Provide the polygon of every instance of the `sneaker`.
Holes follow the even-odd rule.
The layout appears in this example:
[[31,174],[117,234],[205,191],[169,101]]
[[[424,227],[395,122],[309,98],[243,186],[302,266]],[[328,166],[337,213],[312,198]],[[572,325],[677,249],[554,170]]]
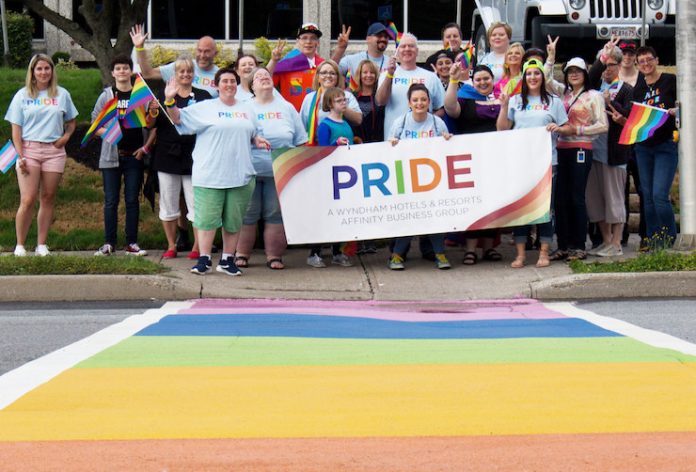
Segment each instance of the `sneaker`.
[[113,247],[112,245],[107,243],[100,247],[94,254],[94,256],[110,256],[114,251]]
[[441,270],[451,269],[451,265],[444,253],[437,253],[439,254],[435,254],[436,262],[436,267]]
[[588,251],[587,252],[588,255],[597,256],[599,252],[600,252],[608,248],[609,244],[603,243],[593,248]]
[[162,258],[166,259],[170,259],[178,257],[177,256],[177,251],[173,249],[169,249],[163,253]]
[[601,251],[597,252],[596,256],[604,257],[608,257],[623,256],[623,251],[621,247],[617,247],[611,244],[610,244]]
[[395,255],[392,255],[388,263],[388,265],[389,269],[394,270],[403,270],[405,269],[404,262],[403,258],[397,254],[393,254]]
[[353,266],[353,264],[350,259],[349,257],[342,253],[341,253],[334,255],[332,259],[332,264],[339,265],[345,267],[349,267]]
[[19,257],[25,257],[27,254],[27,252],[23,245],[17,245],[14,250],[14,256]]
[[241,276],[242,272],[236,265],[233,257],[229,257],[225,259],[221,259],[216,268],[216,271],[232,276]]
[[36,249],[35,250],[35,254],[36,256],[45,257],[51,255],[51,254],[46,244],[43,245],[37,245]]
[[312,254],[314,255],[310,255],[307,259],[307,265],[311,266],[315,268],[324,268],[327,266],[326,265],[319,254]]
[[140,249],[137,243],[131,243],[126,246],[124,250],[125,250],[126,255],[137,256],[145,256],[147,255],[147,251]]
[[198,275],[203,275],[211,270],[212,265],[210,257],[206,256],[199,256],[198,260],[196,265],[192,267],[191,272]]

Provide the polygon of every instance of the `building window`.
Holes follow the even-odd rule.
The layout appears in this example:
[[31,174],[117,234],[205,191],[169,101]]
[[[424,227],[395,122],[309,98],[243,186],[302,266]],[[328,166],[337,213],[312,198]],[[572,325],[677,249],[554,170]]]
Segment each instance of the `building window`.
[[37,15],[32,11],[28,11],[24,6],[22,1],[14,1],[10,0],[5,2],[7,11],[20,12],[18,13],[26,12],[33,19],[34,23],[34,30],[32,34],[33,39],[44,39],[44,23],[42,18]]
[[409,31],[415,35],[420,39],[429,40],[441,39],[441,31],[443,26],[448,23],[456,21],[456,1],[448,0],[406,0],[409,2],[408,7],[408,17]]
[[250,39],[257,38],[263,36],[269,38],[295,38],[298,29],[302,23],[302,0],[257,0],[253,1],[245,0],[244,5],[244,37]]
[[[225,0],[210,0],[193,2],[189,0],[151,0],[151,12],[152,24],[150,28],[152,39],[196,39],[208,35],[218,40],[225,39]],[[230,18],[228,19],[230,28],[230,37],[238,37],[238,7],[236,1],[230,1]]]
[[341,25],[351,26],[351,38],[360,40],[365,38],[367,29],[371,23],[378,21],[382,22],[386,25],[389,21],[393,21],[399,30],[403,30],[403,0],[371,0],[332,0],[332,27],[331,36],[333,39],[337,38],[341,31]]

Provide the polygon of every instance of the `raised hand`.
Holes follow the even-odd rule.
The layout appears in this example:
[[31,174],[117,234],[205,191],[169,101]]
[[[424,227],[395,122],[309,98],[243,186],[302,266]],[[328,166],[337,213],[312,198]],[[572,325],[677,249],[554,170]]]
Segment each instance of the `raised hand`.
[[168,81],[167,82],[164,91],[165,99],[170,100],[170,99],[174,99],[177,94],[178,90],[178,86],[174,77],[173,77]]
[[351,26],[346,27],[345,25],[342,25],[342,31],[339,35],[337,39],[337,46],[338,48],[343,49],[347,48],[349,42],[349,38],[351,31]]
[[612,36],[611,38],[604,46],[600,57],[605,58],[609,56],[617,45],[620,42],[621,38],[617,36]]
[[455,80],[459,82],[462,71],[462,67],[461,62],[457,61],[455,62],[454,62],[450,68],[450,80]]
[[552,35],[547,35],[547,38],[548,42],[546,47],[547,51],[548,61],[552,63],[556,62],[555,61],[557,44],[559,39],[559,35],[554,39],[550,36]]
[[500,106],[501,104],[501,110],[507,110],[509,102],[510,97],[507,93],[503,92],[499,95]]
[[145,42],[148,37],[148,35],[145,31],[143,24],[137,24],[130,30],[130,34],[132,41],[133,45],[137,48],[142,48]]
[[280,39],[277,44],[275,48],[271,50],[271,59],[276,62],[280,61],[282,57],[282,55],[287,43],[287,41],[283,39]]

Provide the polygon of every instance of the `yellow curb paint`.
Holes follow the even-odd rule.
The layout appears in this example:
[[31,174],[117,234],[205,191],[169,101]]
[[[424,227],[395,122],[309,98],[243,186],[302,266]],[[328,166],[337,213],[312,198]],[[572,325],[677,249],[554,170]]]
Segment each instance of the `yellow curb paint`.
[[0,441],[96,439],[348,437],[431,436],[696,431],[696,363],[619,363],[611,364],[424,365],[390,366],[154,368],[124,369],[70,369],[0,412]]

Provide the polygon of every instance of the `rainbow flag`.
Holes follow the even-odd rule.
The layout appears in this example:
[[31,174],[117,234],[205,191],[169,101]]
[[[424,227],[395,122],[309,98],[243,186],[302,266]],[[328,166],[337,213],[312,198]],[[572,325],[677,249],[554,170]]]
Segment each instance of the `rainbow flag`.
[[19,157],[19,155],[12,142],[13,141],[8,141],[3,147],[0,151],[0,170],[3,174],[8,172],[9,170]]
[[522,83],[521,76],[515,78],[511,78],[506,87],[506,91],[508,91],[510,97],[521,93],[522,89]]
[[307,125],[308,133],[308,145],[313,146],[317,145],[317,136],[316,136],[318,125],[318,113],[321,106],[322,91],[321,88],[316,91],[314,96],[312,99],[309,110],[309,121]]
[[669,118],[669,114],[666,110],[640,103],[634,102],[630,114],[619,138],[619,144],[628,145],[644,141],[652,136],[658,128],[662,126]]
[[140,107],[145,107],[151,100],[156,100],[155,96],[145,82],[140,74],[136,74],[136,78],[131,93],[129,104],[126,110],[125,115],[129,114],[136,109]]
[[85,147],[87,143],[91,138],[96,130],[104,126],[114,118],[116,118],[118,113],[117,106],[118,98],[114,97],[106,103],[104,107],[95,119],[86,133],[81,142],[81,147]]
[[143,128],[147,126],[147,121],[145,113],[145,109],[143,107],[139,107],[131,112],[126,114],[121,118],[120,117],[122,127],[127,129],[134,128]]
[[464,49],[462,54],[460,58],[460,61],[463,67],[467,69],[473,64],[473,59],[475,55],[475,46],[469,41]]
[[618,77],[616,77],[609,85],[609,90],[616,89],[619,87],[620,81]]
[[351,92],[355,92],[359,89],[359,85],[358,84],[352,75],[352,74],[349,68],[346,74],[345,81],[346,79],[346,84],[349,89]]
[[396,45],[397,49],[401,41],[403,35],[398,30],[394,22],[390,21],[387,26],[387,30],[386,31],[389,36],[395,41]]
[[449,41],[445,41],[444,43],[444,47],[443,49],[450,52],[453,52],[453,49]]
[[106,131],[102,136],[102,139],[112,145],[117,145],[122,138],[122,134],[118,119],[113,119],[109,124]]

